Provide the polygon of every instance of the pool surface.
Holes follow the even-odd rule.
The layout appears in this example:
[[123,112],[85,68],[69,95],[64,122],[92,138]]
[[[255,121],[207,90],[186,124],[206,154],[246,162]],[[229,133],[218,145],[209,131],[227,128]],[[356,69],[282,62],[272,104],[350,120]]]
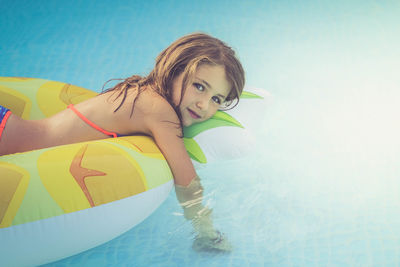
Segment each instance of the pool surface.
[[234,159],[220,159],[199,169],[206,192],[206,201],[214,210],[214,222],[233,244],[234,250],[229,254],[195,253],[191,247],[193,236],[191,225],[183,218],[174,193],[145,221],[121,236],[101,246],[45,266],[317,266],[400,266],[400,260],[400,100],[400,29],[400,2],[396,1],[233,1],[93,1],[54,1],[2,0],[0,7],[0,76],[34,77],[71,83],[100,92],[103,83],[112,78],[124,78],[134,74],[148,74],[159,52],[180,36],[197,31],[209,33],[227,42],[236,50],[246,70],[248,87],[264,88],[274,98],[259,115],[248,120],[260,120],[260,126],[253,131],[258,143],[250,152]]

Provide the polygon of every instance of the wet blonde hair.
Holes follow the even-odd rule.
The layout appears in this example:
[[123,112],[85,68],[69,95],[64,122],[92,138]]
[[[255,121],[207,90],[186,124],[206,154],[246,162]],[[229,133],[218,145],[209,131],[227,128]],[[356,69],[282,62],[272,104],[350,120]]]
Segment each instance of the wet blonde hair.
[[225,106],[229,106],[236,100],[235,107],[238,102],[244,86],[245,81],[244,70],[233,49],[218,39],[203,33],[194,33],[182,37],[174,42],[157,56],[155,66],[148,76],[144,77],[134,75],[126,79],[119,83],[114,87],[107,90],[118,92],[116,99],[122,96],[122,101],[115,111],[121,107],[125,100],[127,95],[127,91],[132,88],[138,90],[136,97],[133,102],[131,114],[132,115],[135,103],[140,93],[148,86],[152,87],[157,93],[166,99],[175,110],[181,122],[181,115],[179,111],[179,104],[175,105],[172,100],[172,94],[173,82],[176,77],[183,73],[182,91],[180,101],[181,102],[186,89],[192,81],[197,68],[203,64],[216,65],[224,66],[226,77],[232,87],[225,101]]

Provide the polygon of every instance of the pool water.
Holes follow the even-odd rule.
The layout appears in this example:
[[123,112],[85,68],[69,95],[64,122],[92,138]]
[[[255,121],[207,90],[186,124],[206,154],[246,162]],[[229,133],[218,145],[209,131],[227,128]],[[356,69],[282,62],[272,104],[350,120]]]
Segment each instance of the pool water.
[[2,0],[0,22],[0,75],[42,78],[70,83],[99,92],[107,79],[149,73],[158,53],[176,38],[193,31],[204,31],[222,39],[236,49],[246,70],[247,86],[265,88],[274,98],[258,116],[248,120],[260,120],[259,128],[253,130],[258,144],[250,152],[234,159],[220,159],[199,169],[206,192],[205,202],[212,208],[215,225],[224,233],[234,247],[231,254],[196,253],[191,248],[193,237],[191,225],[183,218],[174,193],[145,221],[121,236],[101,246],[45,266],[398,266],[400,261],[400,128],[398,119],[400,114],[400,50],[399,41],[400,5],[398,1],[249,1],[203,1],[195,2],[173,1],[54,1]]
[[346,166],[342,166],[343,170],[332,173],[333,167],[324,166],[318,171],[306,171],[304,167],[281,168],[277,166],[278,157],[274,157],[269,161],[260,160],[253,155],[241,160],[222,161],[211,164],[199,172],[206,190],[206,203],[214,209],[214,221],[217,228],[222,230],[235,248],[231,254],[196,253],[190,248],[193,235],[191,225],[183,218],[173,193],[157,211],[142,223],[125,234],[99,247],[47,266],[241,266],[396,266],[398,262],[399,212],[399,195],[395,176],[380,177],[363,173],[362,177],[352,178],[355,174],[356,169],[347,167],[351,174],[345,173]]

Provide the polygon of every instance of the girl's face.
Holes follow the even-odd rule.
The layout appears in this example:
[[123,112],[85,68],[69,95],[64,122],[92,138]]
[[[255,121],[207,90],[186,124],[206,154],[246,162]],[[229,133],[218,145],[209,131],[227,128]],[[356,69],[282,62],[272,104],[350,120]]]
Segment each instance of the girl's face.
[[[213,65],[203,64],[198,67],[194,75],[193,81],[191,83],[186,89],[181,103],[179,107],[182,117],[183,125],[186,127],[196,123],[204,121],[212,117],[221,106],[230,92],[231,84],[227,81],[224,67],[219,65]],[[173,82],[173,101],[175,105],[178,105],[181,97],[183,74],[179,74]]]

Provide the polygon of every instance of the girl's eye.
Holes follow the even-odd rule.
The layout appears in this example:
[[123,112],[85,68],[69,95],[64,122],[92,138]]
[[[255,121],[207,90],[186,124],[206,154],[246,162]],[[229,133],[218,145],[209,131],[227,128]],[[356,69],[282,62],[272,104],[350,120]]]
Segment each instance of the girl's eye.
[[204,91],[204,86],[198,83],[194,83],[193,85],[200,91]]
[[215,96],[211,98],[213,99],[212,100],[219,105],[223,104],[222,103],[221,99],[219,97]]

